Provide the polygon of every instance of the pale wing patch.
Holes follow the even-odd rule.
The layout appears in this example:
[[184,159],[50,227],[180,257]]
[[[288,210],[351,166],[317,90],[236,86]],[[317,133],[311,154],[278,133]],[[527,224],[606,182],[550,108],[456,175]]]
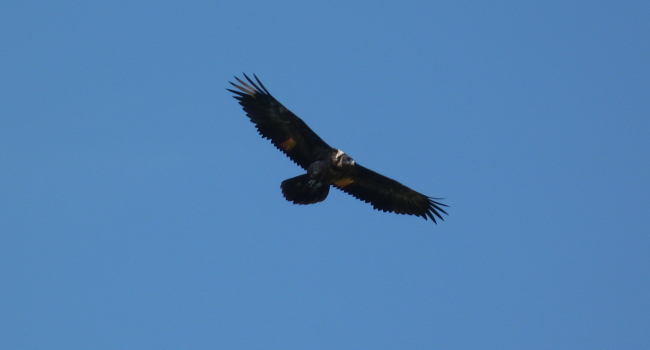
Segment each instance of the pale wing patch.
[[339,188],[341,189],[349,185],[355,181],[349,178],[345,178],[334,182],[334,185]]
[[288,152],[292,150],[296,145],[296,142],[294,138],[290,138],[286,140],[279,145],[283,150]]
[[245,86],[245,87],[232,83],[231,84],[238,88],[249,95],[255,97],[256,91],[255,89],[248,84],[237,77],[235,77],[238,82]]

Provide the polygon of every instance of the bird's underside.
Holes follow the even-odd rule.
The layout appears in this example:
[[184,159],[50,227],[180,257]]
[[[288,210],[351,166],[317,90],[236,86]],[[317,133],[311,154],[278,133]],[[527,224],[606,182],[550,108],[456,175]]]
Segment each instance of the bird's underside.
[[340,150],[330,147],[299,118],[285,107],[272,96],[256,76],[254,81],[244,74],[246,81],[235,77],[238,83],[230,83],[239,90],[228,89],[239,102],[261,136],[270,140],[274,146],[284,153],[294,162],[304,169],[307,173],[282,181],[281,188],[284,198],[296,204],[313,204],[324,200],[328,194],[331,185],[363,201],[371,204],[377,210],[402,214],[419,216],[436,222],[436,217],[443,219],[441,213],[447,214],[441,207],[446,205],[411,189],[394,180],[379,174],[358,164],[350,157]]

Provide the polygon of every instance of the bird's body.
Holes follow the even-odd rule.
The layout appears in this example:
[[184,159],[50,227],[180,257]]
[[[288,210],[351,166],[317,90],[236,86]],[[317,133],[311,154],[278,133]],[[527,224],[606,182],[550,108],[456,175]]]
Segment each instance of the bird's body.
[[230,83],[241,91],[228,89],[240,103],[250,119],[263,137],[269,139],[275,146],[306,171],[306,173],[283,181],[281,187],[284,198],[296,204],[313,204],[324,200],[328,194],[331,185],[363,201],[368,202],[376,209],[400,214],[415,215],[431,219],[436,223],[436,216],[442,220],[441,212],[447,214],[440,206],[446,206],[393,180],[357,164],[352,158],[340,150],[329,146],[299,118],[280,103],[272,96],[255,75],[256,83],[244,74],[248,83],[238,78],[239,84]]
[[352,174],[355,163],[349,156],[340,150],[332,148],[329,153],[311,163],[307,169],[307,173],[284,181],[281,185],[282,192],[286,199],[296,204],[313,204],[324,200],[328,194],[330,185],[342,184],[341,180]]

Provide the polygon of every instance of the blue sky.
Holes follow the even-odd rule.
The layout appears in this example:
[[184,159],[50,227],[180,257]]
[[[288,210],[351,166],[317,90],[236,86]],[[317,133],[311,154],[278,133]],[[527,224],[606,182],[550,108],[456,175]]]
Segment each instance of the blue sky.
[[[442,348],[579,349],[648,349],[650,345],[650,233],[648,226],[650,187],[650,5],[646,2],[429,2],[262,2],[9,1],[0,10],[0,345],[9,349],[163,349],[429,349]],[[299,116],[327,142],[351,155],[357,162],[451,205],[443,223],[379,212],[340,191],[332,190],[326,202],[311,206],[294,206],[283,199],[278,184],[302,171],[259,136],[227,89],[229,80],[243,72],[257,74],[274,96]]]

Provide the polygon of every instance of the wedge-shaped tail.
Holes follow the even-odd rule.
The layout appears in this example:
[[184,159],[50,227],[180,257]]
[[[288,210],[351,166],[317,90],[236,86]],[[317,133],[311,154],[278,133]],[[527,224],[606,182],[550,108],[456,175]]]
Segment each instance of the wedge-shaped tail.
[[310,180],[308,173],[283,181],[281,185],[282,192],[285,198],[295,204],[314,204],[322,201],[328,196],[330,185],[321,183]]

